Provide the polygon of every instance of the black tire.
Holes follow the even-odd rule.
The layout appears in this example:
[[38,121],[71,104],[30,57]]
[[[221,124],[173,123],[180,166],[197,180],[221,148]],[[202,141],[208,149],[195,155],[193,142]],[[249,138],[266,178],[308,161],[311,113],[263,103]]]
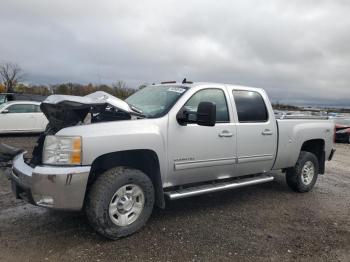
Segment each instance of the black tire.
[[[97,232],[106,237],[113,240],[133,234],[145,225],[152,212],[155,200],[153,184],[149,177],[139,170],[123,167],[117,167],[106,171],[99,176],[91,187],[87,196],[85,209],[86,211],[87,217],[91,225]],[[109,214],[109,206],[113,197],[117,191],[119,189],[128,184],[133,184],[142,189],[144,196],[144,205],[142,211],[137,219],[129,225],[123,226],[119,226],[112,221]]]
[[[319,172],[319,163],[317,158],[313,153],[304,151],[301,151],[301,152],[298,159],[296,164],[293,168],[289,168],[286,173],[286,181],[289,187],[293,190],[297,192],[307,192],[311,190],[314,186],[317,180],[317,179]],[[314,167],[314,174],[312,179],[311,182],[307,183],[304,182],[303,177],[302,171],[304,166],[308,161],[312,162]]]

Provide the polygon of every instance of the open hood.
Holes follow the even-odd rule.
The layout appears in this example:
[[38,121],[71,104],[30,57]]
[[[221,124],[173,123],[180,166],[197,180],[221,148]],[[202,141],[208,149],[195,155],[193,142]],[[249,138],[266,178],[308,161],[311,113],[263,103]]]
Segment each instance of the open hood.
[[[55,130],[56,132],[62,128],[79,124],[90,123],[108,121],[130,119],[134,113],[128,104],[124,101],[102,91],[98,91],[86,96],[54,95],[49,96],[40,106],[42,111],[49,121],[49,126]],[[86,118],[90,118],[87,121]]]
[[127,112],[131,112],[129,105],[124,101],[109,94],[103,91],[98,91],[85,96],[60,95],[52,95],[47,98],[42,104],[51,105],[66,105],[74,107],[87,106],[94,106],[99,105],[108,104],[121,110]]

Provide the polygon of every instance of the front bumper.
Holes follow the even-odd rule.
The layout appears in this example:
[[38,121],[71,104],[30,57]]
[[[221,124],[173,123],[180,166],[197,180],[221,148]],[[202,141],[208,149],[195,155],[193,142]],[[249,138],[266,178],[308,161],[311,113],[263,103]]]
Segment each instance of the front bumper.
[[37,166],[33,168],[26,164],[23,157],[24,153],[21,153],[14,158],[13,161],[12,171],[10,177],[12,181],[12,189],[17,198],[23,199],[32,204],[55,209],[74,210],[78,210],[82,209],[87,185],[88,178],[91,167],[87,166],[62,167],[50,166]]

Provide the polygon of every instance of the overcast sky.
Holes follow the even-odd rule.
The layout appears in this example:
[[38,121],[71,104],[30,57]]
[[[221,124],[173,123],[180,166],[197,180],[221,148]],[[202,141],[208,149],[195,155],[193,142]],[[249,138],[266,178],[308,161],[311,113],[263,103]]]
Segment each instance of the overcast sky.
[[271,98],[275,101],[305,104],[309,103],[350,105],[350,1],[344,0],[257,1],[207,0],[166,1],[74,0],[51,1],[47,0],[0,0],[0,61],[9,61],[18,63],[26,74],[25,82],[51,84],[63,82],[100,83],[110,83],[120,80],[126,81],[130,87],[136,87],[143,83],[151,83],[166,80],[182,80],[185,76],[188,80],[219,82],[248,85],[265,88]]

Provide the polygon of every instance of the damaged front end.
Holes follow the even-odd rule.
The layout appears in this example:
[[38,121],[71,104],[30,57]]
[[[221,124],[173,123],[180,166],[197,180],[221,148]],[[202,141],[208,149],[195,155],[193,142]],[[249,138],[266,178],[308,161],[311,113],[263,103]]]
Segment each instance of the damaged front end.
[[133,111],[127,103],[103,91],[99,91],[83,97],[66,95],[53,95],[48,97],[41,105],[41,109],[49,121],[50,131],[55,133],[66,127],[84,124],[121,120],[127,120],[134,116],[141,115]]
[[48,97],[41,105],[41,109],[47,118],[49,123],[44,133],[39,138],[33,151],[32,158],[29,163],[32,167],[41,164],[42,160],[42,154],[45,138],[48,135],[53,135],[64,128],[79,125],[83,125],[111,121],[129,120],[132,119],[141,118],[142,114],[136,111],[132,108],[124,101],[102,91],[98,91],[83,97],[66,95],[53,95]]
[[26,159],[24,150],[12,147],[4,144],[0,144],[0,167],[11,167],[6,169],[12,184],[12,190],[17,198],[25,200],[35,205],[58,209],[79,210],[82,208],[88,176],[90,171],[91,166],[59,166],[43,165],[42,158],[44,142],[47,135],[53,135],[63,128],[79,125],[93,124],[94,123],[142,118],[143,116],[125,102],[104,92],[99,91],[83,97],[75,96],[57,95],[53,95],[47,98],[41,105],[41,109],[49,121],[48,125],[44,133],[40,135],[36,145],[33,150],[31,159]]
[[[40,135],[33,150],[31,159],[27,161],[30,166],[34,167],[42,163],[42,154],[45,138],[48,135],[53,135],[64,128],[79,125],[83,125],[111,121],[115,121],[135,119],[144,117],[139,111],[131,107],[124,101],[102,91],[98,91],[86,96],[56,95],[49,96],[40,106],[42,111],[45,115],[49,122],[44,133]],[[0,162],[3,165],[9,166],[12,159],[24,150],[14,148],[7,145],[1,145],[0,150]]]

